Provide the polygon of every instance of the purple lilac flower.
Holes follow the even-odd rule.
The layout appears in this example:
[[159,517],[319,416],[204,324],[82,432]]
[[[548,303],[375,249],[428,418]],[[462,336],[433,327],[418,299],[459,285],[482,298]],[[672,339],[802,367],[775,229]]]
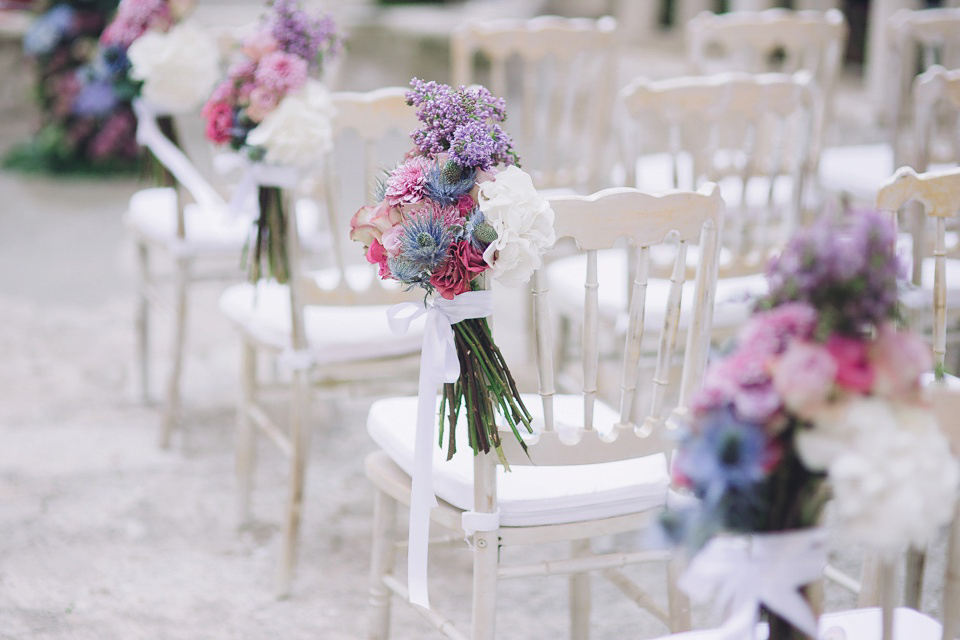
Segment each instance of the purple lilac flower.
[[273,14],[272,35],[277,41],[281,50],[298,56],[306,60],[314,67],[320,64],[324,55],[332,57],[338,55],[341,45],[341,40],[337,33],[337,27],[333,19],[329,14],[314,18],[299,8],[297,0],[276,0],[273,5]]
[[822,338],[833,331],[856,334],[896,316],[897,280],[903,277],[902,265],[894,253],[895,231],[892,222],[880,213],[863,212],[855,215],[849,226],[844,227],[825,219],[808,229],[797,232],[780,257],[771,262],[767,274],[771,292],[760,303],[761,308],[769,308],[793,301],[805,302],[815,308],[820,316],[816,335]]
[[411,82],[412,89],[406,93],[407,103],[417,107],[417,115],[423,126],[410,134],[420,152],[430,156],[449,151],[453,159],[465,168],[488,169],[497,164],[517,164],[517,158],[512,149],[512,140],[499,125],[506,117],[504,100],[494,96],[484,87],[469,88],[462,86],[455,90],[448,85],[414,78]]
[[112,85],[106,81],[94,81],[83,86],[73,102],[72,109],[73,113],[82,116],[94,116],[103,115],[114,109],[119,101]]

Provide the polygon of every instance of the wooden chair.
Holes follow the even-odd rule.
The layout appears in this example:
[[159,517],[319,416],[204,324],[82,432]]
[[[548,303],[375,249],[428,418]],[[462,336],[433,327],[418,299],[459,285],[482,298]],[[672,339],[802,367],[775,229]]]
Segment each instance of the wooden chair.
[[937,63],[947,67],[960,66],[960,9],[902,10],[889,18],[886,25],[889,50],[887,57],[890,68],[885,74],[888,79],[887,98],[886,139],[877,143],[825,147],[821,154],[819,176],[820,186],[827,192],[839,194],[868,206],[874,204],[879,189],[896,168],[907,165],[923,170],[917,163],[910,94],[917,74]]
[[[652,82],[637,79],[620,92],[622,157],[628,184],[653,192],[696,188],[707,181],[719,183],[726,207],[713,327],[714,336],[719,340],[730,337],[751,312],[753,298],[766,292],[767,286],[763,271],[770,257],[778,251],[797,223],[803,187],[808,171],[806,142],[812,125],[812,92],[806,79],[778,74],[729,73]],[[631,251],[623,247],[598,254],[599,279],[609,285],[600,296],[599,319],[612,334],[621,335],[626,324],[633,273]],[[572,335],[584,304],[570,276],[583,266],[584,256],[571,256],[548,266],[548,279],[557,299],[555,308]],[[648,295],[655,299],[665,299],[669,289],[670,265],[660,261],[654,251],[654,266]],[[688,255],[691,270],[698,262],[695,247]],[[688,299],[693,294],[689,284],[683,294]]]
[[610,16],[596,20],[543,16],[525,20],[504,20],[474,23],[456,29],[451,36],[452,73],[454,86],[481,83],[496,96],[505,97],[510,120],[505,123],[507,131],[514,137],[515,147],[522,151],[521,163],[539,189],[573,188],[582,192],[591,192],[610,185],[605,173],[611,121],[610,112],[616,87],[617,60],[616,23]]
[[819,158],[819,148],[824,139],[826,126],[830,123],[834,90],[841,72],[848,31],[843,13],[837,9],[823,11],[807,10],[795,11],[777,8],[760,11],[735,11],[723,14],[703,12],[687,23],[686,31],[687,56],[694,73],[707,74],[728,71],[756,73],[792,73],[803,71],[810,73],[814,92],[814,124],[808,159],[814,176]]
[[[551,196],[557,239],[571,238],[588,257],[579,278],[583,285],[582,393],[557,394],[553,354],[556,346],[550,320],[552,295],[542,268],[535,274],[533,289],[539,395],[527,395],[526,405],[534,414],[537,435],[529,444],[530,458],[521,452],[508,428],[502,435],[509,472],[498,466],[496,455],[471,456],[465,446],[448,462],[439,448],[434,451],[433,484],[441,505],[431,512],[432,523],[462,539],[466,527],[473,558],[472,631],[460,631],[441,612],[414,607],[447,638],[492,639],[495,635],[498,579],[553,575],[570,575],[572,638],[588,637],[590,601],[587,571],[597,570],[673,630],[689,626],[687,603],[673,583],[677,568],[671,562],[666,570],[671,603],[664,611],[618,568],[633,563],[668,560],[668,554],[651,550],[593,553],[590,538],[641,529],[653,523],[667,500],[670,432],[685,414],[685,406],[699,385],[706,364],[723,204],[716,186],[707,184],[698,191],[652,196],[631,188],[613,188],[588,196]],[[370,639],[388,637],[392,596],[406,601],[409,591],[395,575],[393,527],[398,502],[409,505],[417,398],[393,398],[374,402],[368,417],[368,431],[381,449],[366,458],[367,474],[376,489],[370,596]],[[621,237],[638,247],[638,272],[621,364],[608,368],[598,359],[602,330],[596,319],[606,282],[598,277],[597,256]],[[669,235],[676,234],[673,281],[665,313],[651,323],[644,304],[657,305],[663,301],[649,301],[646,288],[652,248],[662,246]],[[501,554],[509,545],[571,542],[574,557],[522,565],[508,564]],[[695,296],[682,305],[680,291],[687,277],[686,252],[689,243],[699,243],[703,255],[695,277]],[[640,378],[640,345],[649,330],[659,335],[656,371]],[[670,376],[682,315],[689,324],[680,376]]]
[[[407,381],[419,362],[421,335],[415,331],[402,338],[391,334],[385,315],[389,305],[412,296],[384,284],[349,237],[349,219],[369,198],[368,192],[383,165],[379,158],[399,158],[398,149],[380,147],[391,142],[390,133],[404,150],[408,145],[405,135],[417,125],[414,111],[406,104],[404,88],[387,88],[367,93],[334,93],[333,97],[337,112],[334,122],[335,149],[326,159],[321,188],[329,233],[333,239],[327,269],[305,273],[299,266],[300,247],[296,224],[289,225],[288,248],[291,266],[291,287],[264,280],[230,287],[220,297],[220,308],[239,331],[242,341],[242,377],[238,424],[237,469],[239,489],[239,518],[242,524],[250,519],[250,499],[254,472],[257,429],[263,432],[291,461],[288,499],[284,519],[283,548],[278,587],[280,596],[289,594],[296,560],[311,423],[311,392],[314,385],[327,390],[357,388],[370,390],[395,380]],[[268,355],[285,374],[279,387],[262,381],[257,355]],[[288,404],[286,425],[270,412],[270,399],[278,389]]]

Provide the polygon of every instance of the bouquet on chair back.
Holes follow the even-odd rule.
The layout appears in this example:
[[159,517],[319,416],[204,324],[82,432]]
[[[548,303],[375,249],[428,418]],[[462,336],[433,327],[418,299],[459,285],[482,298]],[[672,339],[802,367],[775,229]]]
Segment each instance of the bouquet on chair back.
[[[256,30],[244,38],[236,59],[229,67],[227,77],[213,91],[201,112],[206,122],[205,136],[217,145],[227,145],[253,164],[248,167],[249,171],[266,166],[289,168],[293,172],[319,162],[332,145],[331,121],[334,110],[328,90],[318,79],[324,63],[339,54],[341,39],[330,15],[312,16],[298,7],[296,0],[274,0],[270,12]],[[259,216],[254,245],[248,257],[250,279],[255,282],[261,276],[261,264],[266,264],[267,272],[281,283],[289,278],[289,262],[285,250],[285,220],[282,193],[277,185],[262,185],[258,193]],[[235,199],[237,207],[246,203]]]
[[[520,440],[521,431],[529,432],[531,419],[498,347],[494,344],[488,323],[490,291],[483,291],[486,274],[504,285],[514,287],[525,283],[540,265],[542,254],[554,243],[553,210],[533,186],[530,176],[520,169],[510,138],[499,125],[505,118],[504,102],[482,87],[458,88],[414,78],[406,100],[416,108],[422,127],[411,134],[416,148],[382,181],[378,204],[361,208],[351,222],[351,238],[363,244],[367,260],[378,266],[380,277],[423,289],[433,301],[425,301],[435,313],[443,312],[451,326],[460,373],[455,382],[445,378],[440,412],[441,446],[447,421],[448,458],[455,452],[455,427],[461,406],[465,406],[469,445],[475,453],[493,451],[502,454],[497,426],[499,413]],[[427,363],[421,364],[421,382],[429,373]],[[472,301],[477,308],[465,310]],[[430,391],[432,403],[436,385]]]
[[[73,112],[84,116],[104,118],[120,107],[140,99],[141,107],[136,110],[138,117],[152,117],[156,113],[159,129],[175,144],[179,143],[171,114],[187,112],[200,106],[219,78],[219,50],[212,38],[186,18],[193,5],[191,1],[145,0],[122,0],[114,18],[100,36],[98,49],[92,61],[78,71],[77,77],[81,87],[73,103]],[[156,184],[163,186],[175,186],[174,177],[148,153],[148,170]],[[108,119],[105,128],[109,128],[112,121]]]
[[[760,603],[769,612],[771,640],[815,635],[815,617],[801,596],[804,586],[819,579],[826,560],[825,540],[820,525],[825,505],[832,499],[836,526],[846,539],[879,550],[892,550],[908,543],[925,544],[947,519],[958,478],[945,443],[922,396],[921,376],[932,365],[931,351],[919,335],[896,328],[898,279],[901,269],[894,252],[895,229],[887,217],[862,212],[844,225],[826,220],[798,233],[768,269],[769,293],[759,301],[753,316],[740,330],[731,350],[710,365],[673,465],[674,483],[691,491],[699,503],[664,514],[664,529],[674,540],[687,543],[696,553],[681,584],[698,600],[719,588],[734,612],[727,624],[750,624]],[[717,567],[726,564],[728,570],[717,584]],[[747,534],[748,540],[724,535],[720,533]]]

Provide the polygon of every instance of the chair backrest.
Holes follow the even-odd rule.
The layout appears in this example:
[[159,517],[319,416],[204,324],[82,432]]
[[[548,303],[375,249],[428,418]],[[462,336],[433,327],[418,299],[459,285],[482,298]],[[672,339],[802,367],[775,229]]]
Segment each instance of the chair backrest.
[[[960,499],[956,503],[947,543],[946,574],[943,592],[943,612],[942,617],[943,627],[942,640],[955,640],[960,634]],[[960,414],[960,390],[955,387],[934,385],[928,391],[940,428],[950,443],[953,454],[960,464],[960,422],[957,418]]]
[[694,76],[654,82],[637,79],[621,91],[620,98],[624,120],[621,140],[627,184],[647,190],[674,188],[694,190],[707,181],[719,183],[727,209],[722,240],[727,252],[721,265],[721,277],[763,270],[771,254],[777,252],[799,222],[804,188],[809,170],[808,156],[813,114],[813,96],[808,75],[726,73],[709,76]]
[[914,119],[913,127],[915,144],[912,166],[919,171],[925,171],[935,164],[960,164],[960,69],[948,70],[939,65],[935,65],[916,78],[913,89]]
[[[520,451],[511,434],[503,437],[505,455],[510,464],[585,464],[636,457],[671,449],[668,431],[676,427],[702,378],[708,356],[718,253],[718,232],[722,224],[723,203],[716,185],[706,184],[697,192],[676,192],[658,197],[627,187],[609,189],[587,196],[551,196],[557,240],[569,237],[585,255],[583,279],[584,301],[580,347],[583,391],[577,396],[557,396],[554,354],[561,346],[551,324],[550,294],[544,267],[535,273],[532,293],[536,334],[536,359],[543,410],[543,429],[535,444],[529,445],[530,457]],[[599,321],[599,290],[597,254],[624,239],[637,249],[637,273],[623,346],[613,349],[624,356],[619,363],[607,362],[599,356],[607,339]],[[673,273],[666,298],[648,294],[651,246],[669,248],[674,252]],[[686,250],[690,243],[699,243],[702,252],[696,276],[687,285]],[[649,335],[658,336],[655,367],[641,366],[641,346]],[[678,352],[677,337],[681,332],[681,314],[686,318],[686,346]],[[679,373],[674,367],[677,357],[683,357]],[[681,297],[690,308],[681,309]]]
[[[137,100],[132,104],[138,120],[137,138],[175,180],[178,196],[181,188],[185,189],[194,201],[206,209],[226,208],[226,203],[217,190],[213,187],[179,147],[170,137],[174,130],[168,126],[162,127],[158,121],[161,117],[142,101]],[[186,235],[182,201],[178,203],[177,235],[182,238]]]
[[894,150],[897,165],[905,164],[910,158],[910,152],[899,138],[905,132],[909,132],[911,87],[917,74],[936,64],[949,68],[960,67],[960,9],[935,9],[905,10],[893,14],[886,23],[890,68],[888,73],[887,98],[890,138]]
[[543,16],[527,20],[502,20],[469,24],[455,30],[451,37],[452,76],[454,86],[482,83],[496,96],[504,97],[510,117],[504,126],[522,152],[521,163],[538,188],[571,187],[590,192],[609,185],[604,178],[604,151],[609,142],[610,112],[616,87],[616,21],[608,16],[597,20]]
[[688,22],[686,30],[686,46],[688,59],[694,73],[705,74],[726,71],[740,71],[752,73],[808,71],[812,76],[815,92],[815,123],[810,162],[816,164],[826,127],[830,120],[833,91],[841,72],[848,31],[843,13],[837,9],[794,11],[780,8],[761,11],[735,11],[723,14],[703,12]]
[[[946,262],[947,252],[946,237],[947,221],[960,215],[960,168],[937,172],[918,173],[909,167],[901,167],[878,192],[877,207],[893,216],[908,202],[914,201],[921,204],[927,216],[933,219],[935,229],[933,242],[934,272],[933,303],[933,348],[937,377],[941,378],[946,350],[946,322],[947,318],[946,297]],[[915,240],[914,246],[924,248],[929,244]],[[921,257],[915,248],[915,261]]]

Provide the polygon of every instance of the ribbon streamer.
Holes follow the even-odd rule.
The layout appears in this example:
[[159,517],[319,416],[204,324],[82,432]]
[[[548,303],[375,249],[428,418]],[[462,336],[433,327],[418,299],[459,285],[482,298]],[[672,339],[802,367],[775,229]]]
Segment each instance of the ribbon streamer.
[[256,196],[257,191],[259,186],[267,186],[291,189],[296,187],[299,182],[299,170],[291,166],[268,165],[251,161],[242,155],[235,153],[221,154],[214,157],[215,169],[220,173],[226,173],[237,170],[243,171],[239,181],[235,186],[229,204],[229,209],[234,216],[239,216],[245,212],[249,201]]
[[161,132],[157,123],[158,113],[140,98],[133,101],[133,108],[138,120],[136,138],[138,143],[148,148],[162,165],[169,170],[179,184],[183,185],[202,208],[221,209],[225,206],[224,200],[199,172],[182,151]]
[[493,303],[492,292],[486,290],[462,293],[451,300],[440,298],[426,304],[402,303],[392,306],[387,312],[390,329],[397,335],[405,333],[414,319],[425,315],[418,388],[417,416],[408,536],[408,586],[410,603],[429,609],[427,570],[429,542],[430,510],[438,505],[432,483],[432,471],[437,391],[440,384],[457,381],[460,371],[452,325],[467,319],[487,317],[492,313]]
[[717,606],[729,612],[726,622],[718,631],[717,640],[740,640],[754,637],[760,604],[764,605],[812,638],[817,637],[817,621],[808,604],[797,590],[803,586],[820,579],[827,560],[827,534],[821,527],[797,531],[753,535],[748,537],[718,537],[711,540],[693,559],[678,584],[695,602],[702,603],[713,598]]

